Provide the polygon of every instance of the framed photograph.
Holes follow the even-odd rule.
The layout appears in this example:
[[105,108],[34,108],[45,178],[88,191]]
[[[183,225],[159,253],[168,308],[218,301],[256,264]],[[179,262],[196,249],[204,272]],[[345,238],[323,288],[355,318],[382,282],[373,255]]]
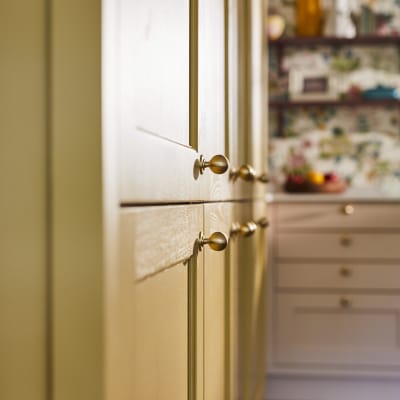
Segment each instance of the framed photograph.
[[290,99],[296,101],[312,101],[335,100],[338,98],[337,87],[335,77],[331,75],[325,70],[299,70],[295,69],[290,71],[289,76],[289,91]]

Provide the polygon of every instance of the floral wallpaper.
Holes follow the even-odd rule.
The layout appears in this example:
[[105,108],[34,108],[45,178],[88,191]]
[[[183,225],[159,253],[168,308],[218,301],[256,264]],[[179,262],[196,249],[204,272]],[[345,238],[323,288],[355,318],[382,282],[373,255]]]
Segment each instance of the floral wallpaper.
[[[274,181],[279,187],[284,182],[287,165],[296,162],[307,162],[314,169],[325,173],[335,171],[352,186],[357,188],[374,187],[400,193],[400,106],[359,106],[357,107],[306,107],[287,109],[283,113],[279,131],[277,111],[270,109],[270,170]],[[382,46],[332,48],[327,46],[309,49],[286,49],[280,70],[286,71],[299,67],[324,69],[337,76],[340,87],[339,97],[351,95],[353,88],[366,91],[379,85],[392,87],[400,90],[400,49],[393,45]],[[287,76],[278,73],[278,65],[275,52],[270,50],[270,96],[272,100],[288,98]],[[293,1],[272,0],[272,4],[277,7],[287,20],[287,33],[293,33]],[[400,3],[393,2],[393,7],[397,7],[400,17]]]

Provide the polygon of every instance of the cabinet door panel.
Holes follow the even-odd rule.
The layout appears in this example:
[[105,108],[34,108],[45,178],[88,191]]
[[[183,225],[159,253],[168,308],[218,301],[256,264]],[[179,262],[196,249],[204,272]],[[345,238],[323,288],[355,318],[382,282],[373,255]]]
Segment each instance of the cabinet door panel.
[[[259,400],[263,398],[266,366],[266,286],[267,282],[266,265],[266,238],[267,230],[259,227],[253,236],[245,238],[236,238],[238,255],[237,309],[238,317],[237,325],[238,335],[238,368],[239,394],[238,398],[243,399]],[[249,221],[257,221],[266,216],[266,204],[262,201],[241,204],[237,206],[237,217],[241,223]]]
[[120,137],[121,202],[126,203],[191,200],[198,200],[200,195],[199,183],[194,168],[198,153],[191,146],[189,127],[190,42],[190,0],[119,0],[115,18],[120,21],[115,26],[114,37],[109,33],[115,44],[106,47],[108,58],[116,61],[106,61],[105,78],[108,96],[115,96],[114,102],[104,102],[107,106],[106,115],[111,121],[107,127]]
[[[228,98],[225,92],[225,47],[226,43],[225,30],[225,0],[203,0],[198,3],[198,93],[198,151],[208,159],[217,154],[223,154],[229,158],[228,127],[225,123],[227,110]],[[207,173],[202,179],[202,198],[209,199],[229,200],[231,196],[231,188],[232,184],[229,180],[229,173],[218,175]]]
[[186,400],[188,391],[188,270],[186,265],[181,264],[136,285],[135,296],[135,336],[134,359],[135,367],[133,371],[135,382],[133,399],[140,399],[157,400],[161,398],[169,399]]
[[[229,321],[227,320],[228,298],[227,300],[228,288],[226,254],[225,252],[215,252],[207,246],[204,249],[204,400],[218,400],[226,398],[228,373],[227,368],[228,352]],[[205,236],[209,236],[212,232],[223,232],[228,238],[232,222],[232,203],[217,203],[204,205],[204,232]]]
[[107,311],[106,315],[107,369],[107,382],[109,398],[158,400],[159,398],[186,399],[189,387],[189,299],[192,289],[189,283],[189,270],[203,264],[201,256],[193,257],[196,241],[203,228],[203,205],[184,206],[136,207],[123,209],[120,213],[119,241],[120,245],[120,261],[107,269]]
[[275,359],[278,364],[293,366],[315,366],[336,367],[345,366],[377,368],[400,367],[399,326],[399,296],[367,295],[347,295],[348,303],[344,308],[342,295],[279,294],[277,300],[277,322],[274,333],[276,346],[275,353]]

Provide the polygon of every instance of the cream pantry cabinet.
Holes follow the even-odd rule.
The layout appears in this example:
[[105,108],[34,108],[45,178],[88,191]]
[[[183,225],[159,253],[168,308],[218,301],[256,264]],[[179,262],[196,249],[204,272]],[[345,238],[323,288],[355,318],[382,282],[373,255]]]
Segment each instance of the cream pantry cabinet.
[[[232,178],[230,173],[246,162],[257,162],[257,157],[251,155],[244,142],[239,147],[238,132],[238,122],[239,100],[239,85],[247,78],[238,69],[239,58],[245,50],[239,49],[238,16],[239,7],[235,1],[211,0],[191,1],[187,0],[145,1],[120,0],[115,7],[114,26],[109,27],[114,40],[109,47],[109,67],[112,72],[109,95],[114,96],[114,133],[119,139],[120,155],[120,201],[126,205],[147,202],[178,202],[208,200],[228,200],[234,197],[253,197],[253,185],[265,187],[263,182],[248,184]],[[202,162],[212,160],[215,155],[223,155],[227,160],[220,160],[222,170],[212,174],[212,168],[202,170]],[[257,164],[258,170],[254,174],[257,179],[266,171],[259,170],[266,166],[264,161]],[[250,115],[241,119],[252,119]]]
[[9,400],[31,399],[78,400],[238,399],[255,400],[263,399],[264,351],[260,352],[264,337],[265,278],[264,243],[266,233],[265,214],[264,138],[266,104],[262,88],[265,75],[262,68],[266,49],[262,27],[265,4],[260,0],[245,2],[233,0],[100,0],[31,2],[5,2],[1,15],[9,33],[1,38],[7,66],[0,73],[6,89],[0,96],[6,116],[2,134],[4,195],[1,199],[0,218],[5,224],[2,233],[1,266],[0,397]]
[[[263,198],[265,190],[264,159],[261,142],[256,143],[264,127],[264,115],[260,113],[262,96],[254,81],[262,80],[263,68],[256,66],[265,50],[260,20],[263,12],[263,2],[256,1],[245,4],[236,1],[212,0],[191,1],[179,0],[141,2],[121,0],[118,7],[110,7],[110,15],[114,16],[106,30],[113,39],[107,46],[106,73],[108,84],[104,101],[109,111],[106,115],[110,135],[120,156],[115,170],[120,179],[114,183],[120,208],[118,212],[120,246],[114,251],[122,269],[109,269],[112,285],[109,319],[108,351],[110,355],[108,386],[110,398],[155,400],[159,398],[220,400],[237,399],[259,400],[263,398],[265,354],[260,348],[264,342],[265,267],[264,246],[266,212]],[[241,96],[254,101],[254,112],[240,102]],[[248,42],[251,29],[257,30],[257,38],[252,45]],[[252,164],[239,169],[246,162]]]
[[[245,203],[225,202],[200,205],[184,205],[141,207],[127,207],[120,215],[121,260],[120,267],[114,274],[116,303],[110,340],[116,355],[117,364],[110,368],[110,379],[117,383],[115,395],[122,399],[138,398],[157,399],[160,394],[168,398],[185,399],[190,398],[219,399],[262,399],[264,391],[265,335],[265,308],[266,270],[265,257],[257,248],[266,241],[265,204],[259,201]],[[226,247],[225,252],[213,251],[213,243],[202,246],[199,236],[210,237],[217,231],[229,240],[214,245]],[[240,259],[245,249],[249,255],[246,260]],[[171,231],[180,232],[173,237]],[[165,252],[171,255],[166,261]]]

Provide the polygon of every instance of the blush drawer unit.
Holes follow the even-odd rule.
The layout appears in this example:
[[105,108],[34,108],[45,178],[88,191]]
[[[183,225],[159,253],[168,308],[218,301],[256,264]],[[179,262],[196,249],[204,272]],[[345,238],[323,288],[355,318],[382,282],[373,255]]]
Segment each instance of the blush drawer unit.
[[275,357],[278,364],[288,364],[302,366],[337,367],[352,366],[356,368],[400,368],[400,323],[399,319],[400,311],[400,296],[366,295],[306,294],[278,294],[277,302],[276,347]]
[[400,234],[390,233],[343,233],[339,231],[334,233],[312,233],[306,232],[286,233],[278,233],[277,240],[276,256],[279,258],[308,258],[313,259],[318,258],[341,259],[345,258],[390,259],[395,259],[400,258]]
[[347,228],[351,229],[362,228],[378,228],[387,229],[391,228],[400,229],[400,209],[397,204],[387,204],[381,205],[371,204],[349,203],[307,204],[278,204],[276,212],[280,228],[304,228],[308,229],[313,228],[319,229],[324,228]]
[[271,375],[335,376],[339,375],[400,376],[400,203],[367,203],[363,202],[345,203],[335,202],[305,203],[293,202],[287,203],[276,203],[270,206],[272,234],[269,253],[272,277],[270,285],[270,343],[269,370]]
[[330,264],[317,262],[318,263],[278,263],[275,267],[277,289],[294,289],[349,290],[349,289],[360,290],[364,289],[371,290],[387,290],[400,291],[400,262],[394,264],[376,263],[339,263],[335,262]]

